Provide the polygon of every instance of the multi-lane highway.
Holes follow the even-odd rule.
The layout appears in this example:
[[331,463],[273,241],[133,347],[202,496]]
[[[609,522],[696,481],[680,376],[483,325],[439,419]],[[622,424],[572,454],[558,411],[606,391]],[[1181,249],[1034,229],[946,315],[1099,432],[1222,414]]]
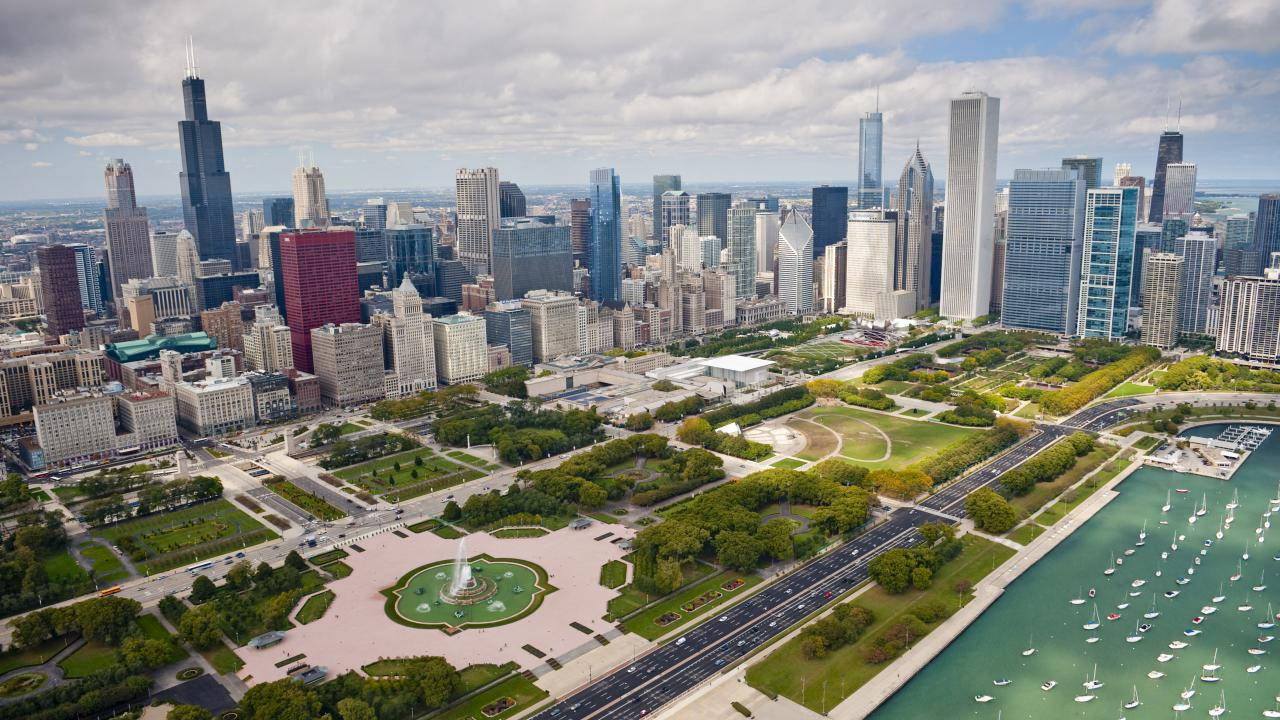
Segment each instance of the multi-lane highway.
[[891,511],[885,521],[852,540],[815,559],[748,598],[610,674],[601,677],[535,716],[537,720],[597,718],[615,720],[631,720],[651,713],[783,633],[800,620],[831,603],[846,590],[866,579],[869,560],[889,548],[911,546],[921,541],[917,527],[938,518],[910,507]]
[[977,489],[994,483],[997,478],[1073,431],[1069,428],[1055,425],[1043,424],[1036,426],[1034,433],[1000,455],[979,469],[946,485],[940,490],[918,504],[922,507],[959,518],[964,516],[964,501],[970,493]]

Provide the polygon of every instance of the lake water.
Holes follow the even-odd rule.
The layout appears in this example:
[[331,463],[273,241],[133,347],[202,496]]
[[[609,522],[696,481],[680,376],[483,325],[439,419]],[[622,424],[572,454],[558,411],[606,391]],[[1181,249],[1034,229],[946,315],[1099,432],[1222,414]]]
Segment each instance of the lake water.
[[[1181,693],[1196,679],[1186,718],[1204,718],[1225,692],[1228,718],[1255,718],[1275,706],[1280,690],[1280,639],[1260,644],[1260,635],[1280,635],[1280,628],[1258,629],[1268,612],[1280,612],[1280,563],[1272,559],[1280,550],[1280,510],[1271,515],[1273,527],[1256,534],[1280,480],[1280,432],[1275,432],[1228,482],[1145,467],[1117,486],[1119,496],[1014,582],[994,605],[871,717],[875,720],[935,717],[1020,719],[1025,718],[1172,718]],[[1106,683],[1089,703],[1075,703],[1096,663],[1097,679]],[[1095,602],[1086,595],[1094,587],[1101,621],[1096,644],[1085,641],[1092,634],[1081,627],[1092,617]],[[1236,490],[1240,497],[1233,524],[1220,541],[1215,536]],[[1227,597],[1197,626],[1192,621],[1220,590]],[[1203,665],[1211,663],[1216,648],[1219,683],[1202,682]],[[1204,497],[1209,511],[1192,525],[1187,520]],[[1125,560],[1112,576],[1103,576],[1112,554]],[[1172,493],[1172,510],[1161,513],[1168,489],[1189,489],[1187,494]],[[1142,706],[1124,711],[1135,687]],[[1148,533],[1144,547],[1134,547],[1145,520]],[[1197,435],[1216,435],[1221,426],[1196,428]],[[1156,619],[1144,619],[1155,594]],[[1135,622],[1153,625],[1147,633],[1135,632]],[[992,702],[976,703],[975,695],[994,695]],[[1059,683],[1051,691],[1040,689],[1048,679]],[[1162,652],[1176,656],[1171,661],[1156,662]],[[1174,640],[1189,643],[1184,649],[1170,649]],[[1168,589],[1181,591],[1173,600],[1163,597]],[[1167,673],[1163,678],[1149,679],[1152,669]],[[992,684],[1003,677],[1013,682],[1001,688]],[[1176,535],[1186,535],[1175,550],[1170,549]],[[1021,655],[1031,644],[1037,651],[1027,658]],[[1083,591],[1086,603],[1070,604]],[[1262,655],[1249,654],[1250,647],[1268,651]],[[1230,582],[1240,564],[1242,579]],[[1189,629],[1202,630],[1199,636],[1184,636]],[[1262,670],[1248,674],[1247,667],[1259,664]],[[1144,639],[1130,644],[1125,638],[1140,635]],[[1142,579],[1146,583],[1135,590],[1131,582]],[[1266,589],[1257,593],[1250,588],[1265,583]],[[1242,560],[1248,542],[1249,561]],[[1191,581],[1178,586],[1179,576]],[[1252,611],[1237,610],[1247,603]]]

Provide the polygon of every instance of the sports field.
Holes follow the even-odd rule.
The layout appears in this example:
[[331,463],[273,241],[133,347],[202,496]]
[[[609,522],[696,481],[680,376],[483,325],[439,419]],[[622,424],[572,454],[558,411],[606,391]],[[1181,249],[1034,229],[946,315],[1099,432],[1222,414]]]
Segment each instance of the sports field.
[[977,433],[981,430],[910,419],[844,407],[815,407],[794,415],[786,424],[805,435],[807,447],[795,456],[814,461],[833,452],[873,468],[886,467],[904,467],[920,460],[952,442]]
[[143,573],[153,573],[192,563],[276,538],[277,534],[265,528],[255,519],[221,498],[178,510],[159,513],[126,521],[94,531],[95,535],[122,549]]

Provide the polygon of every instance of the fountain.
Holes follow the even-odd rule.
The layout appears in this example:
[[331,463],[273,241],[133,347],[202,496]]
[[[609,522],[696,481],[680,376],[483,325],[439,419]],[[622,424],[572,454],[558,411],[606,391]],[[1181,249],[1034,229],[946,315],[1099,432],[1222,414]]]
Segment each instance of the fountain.
[[476,583],[472,575],[472,569],[466,558],[465,545],[465,536],[459,542],[453,566],[452,580],[448,592],[455,596],[464,595],[466,591],[474,589]]
[[486,601],[498,593],[498,584],[496,580],[477,576],[466,555],[465,537],[460,539],[452,566],[448,584],[440,588],[439,595],[441,601],[453,605],[472,605]]

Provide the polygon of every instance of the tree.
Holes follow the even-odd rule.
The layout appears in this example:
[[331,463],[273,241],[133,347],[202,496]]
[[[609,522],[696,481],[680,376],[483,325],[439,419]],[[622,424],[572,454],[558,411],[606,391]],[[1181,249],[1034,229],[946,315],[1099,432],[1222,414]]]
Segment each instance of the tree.
[[646,412],[629,415],[625,422],[624,427],[628,430],[635,432],[641,432],[650,429],[654,424],[654,420],[653,416]]
[[13,630],[13,641],[18,647],[28,648],[36,646],[52,637],[54,633],[50,615],[43,611],[35,611],[8,621]]
[[965,511],[974,521],[976,527],[991,533],[1004,533],[1011,529],[1017,522],[1017,511],[1002,496],[990,489],[984,487],[973,492],[965,499]]
[[263,624],[274,629],[283,626],[297,599],[295,593],[291,591],[286,591],[273,596],[261,605],[259,613]]
[[917,590],[925,590],[929,588],[931,584],[933,575],[931,570],[927,567],[923,566],[917,566],[912,571],[911,579],[913,588]]
[[136,600],[116,595],[82,601],[74,606],[81,634],[86,638],[114,646],[119,644],[126,634],[132,630],[141,606]]
[[193,705],[177,705],[170,710],[166,716],[166,720],[212,720],[212,715],[209,711],[202,707]]
[[776,518],[764,524],[756,534],[761,544],[764,552],[777,560],[789,560],[793,555],[793,543],[791,537],[793,526],[791,522],[782,518]]
[[423,702],[429,707],[438,707],[444,705],[454,694],[460,681],[460,676],[456,669],[442,657],[427,656],[413,666],[411,676],[418,684]]
[[867,487],[869,471],[866,467],[847,462],[836,458],[830,458],[819,463],[809,470],[810,473],[844,486],[852,486]]
[[126,666],[133,668],[152,669],[167,664],[174,653],[174,647],[171,641],[144,637],[139,635],[134,635],[124,639],[120,648],[120,656]]
[[442,514],[443,519],[450,522],[455,522],[461,519],[462,515],[462,510],[456,501],[451,500],[447,502]]
[[185,613],[179,622],[179,634],[182,639],[199,649],[210,649],[221,642],[222,632],[217,611],[212,605],[201,605]]
[[225,581],[227,586],[232,589],[237,591],[241,591],[249,588],[252,582],[252,571],[248,562],[242,560],[234,565],[227,574]]
[[291,550],[286,557],[285,561],[285,565],[294,568],[300,572],[304,572],[309,568],[306,562],[296,550]]
[[717,535],[714,543],[717,553],[718,562],[728,568],[740,571],[747,571],[755,568],[763,551],[762,543],[754,536],[748,532],[736,530],[724,530]]
[[194,604],[201,604],[213,597],[216,591],[216,587],[212,581],[207,576],[199,575],[193,582],[191,588],[191,593],[188,599]]
[[805,386],[809,393],[815,397],[833,398],[837,396],[841,390],[845,388],[845,383],[837,380],[818,378],[813,380],[808,381]]
[[311,691],[290,679],[283,679],[277,681],[255,685],[248,690],[240,702],[240,708],[245,720],[312,720],[320,716],[321,712],[320,702]]
[[673,592],[683,585],[683,575],[680,561],[674,558],[664,558],[657,561],[657,566],[654,575],[654,583],[656,591],[662,594]]
[[579,485],[578,492],[578,502],[582,505],[589,508],[597,508],[603,505],[608,498],[605,490],[595,483],[590,481],[584,481]]
[[908,468],[900,470],[881,469],[870,472],[869,481],[882,493],[898,499],[907,500],[915,497],[929,490],[933,483],[932,479],[921,470],[916,468]]
[[911,582],[914,564],[910,551],[900,548],[895,548],[880,554],[871,561],[868,566],[869,576],[878,583],[887,593],[896,594],[905,591]]
[[677,430],[677,438],[683,442],[693,445],[703,445],[714,431],[707,421],[698,417],[692,417],[683,421]]
[[342,699],[337,702],[336,707],[342,720],[378,720],[375,712],[368,704],[362,700],[348,697]]

